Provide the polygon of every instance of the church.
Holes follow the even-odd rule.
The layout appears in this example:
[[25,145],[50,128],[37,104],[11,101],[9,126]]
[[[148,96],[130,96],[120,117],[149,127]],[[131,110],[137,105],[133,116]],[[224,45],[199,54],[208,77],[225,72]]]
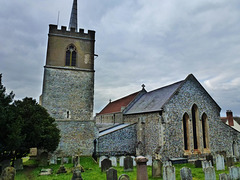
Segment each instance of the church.
[[120,155],[149,155],[159,159],[166,160],[170,158],[203,156],[223,151],[228,155],[238,157],[239,153],[240,132],[222,122],[220,115],[221,108],[199,82],[193,74],[188,75],[184,80],[147,92],[143,84],[141,90],[128,95],[117,100],[109,103],[93,118],[94,90],[94,77],[95,71],[94,66],[95,48],[95,31],[91,30],[85,33],[83,29],[78,29],[77,22],[77,0],[74,0],[72,10],[69,27],[62,26],[59,30],[58,25],[49,25],[48,43],[47,52],[46,63],[44,67],[44,71],[42,95],[40,97],[40,104],[47,109],[49,113],[56,121],[57,125],[61,132],[61,139],[57,150],[63,152],[66,156],[70,156],[80,152],[84,155]]

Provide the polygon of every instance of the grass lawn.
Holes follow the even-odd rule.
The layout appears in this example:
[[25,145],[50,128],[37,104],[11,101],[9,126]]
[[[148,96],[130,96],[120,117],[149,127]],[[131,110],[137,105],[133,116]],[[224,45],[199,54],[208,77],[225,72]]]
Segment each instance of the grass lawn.
[[[64,165],[67,171],[67,173],[63,174],[56,174],[57,170],[58,170],[60,165],[50,165],[46,167],[36,167],[37,162],[33,160],[25,159],[24,160],[24,170],[20,171],[17,171],[16,178],[14,179],[19,180],[52,180],[70,180],[72,177],[72,173],[73,165],[71,164],[66,164]],[[102,173],[100,168],[98,167],[98,163],[94,162],[91,157],[81,157],[81,164],[84,168],[85,172],[82,173],[82,178],[85,180],[105,180],[106,178],[106,173]],[[188,167],[192,170],[193,180],[203,180],[204,178],[204,174],[202,170],[202,168],[194,168],[194,164],[176,164],[178,165],[174,165],[176,169],[176,180],[180,180],[180,169],[183,167]],[[129,175],[130,179],[131,180],[136,180],[136,167],[134,167],[133,172],[125,172],[123,171],[123,167],[113,167],[117,170],[118,174],[118,178],[121,174],[125,174]],[[44,168],[52,168],[53,170],[53,174],[49,176],[39,176],[39,171]],[[154,180],[161,179],[163,178],[152,178],[152,171],[150,165],[148,168],[148,172],[149,180]],[[216,171],[217,180],[218,179],[219,179],[218,175],[222,173],[228,173],[227,167],[226,170],[224,171]],[[236,166],[240,166],[239,162]]]

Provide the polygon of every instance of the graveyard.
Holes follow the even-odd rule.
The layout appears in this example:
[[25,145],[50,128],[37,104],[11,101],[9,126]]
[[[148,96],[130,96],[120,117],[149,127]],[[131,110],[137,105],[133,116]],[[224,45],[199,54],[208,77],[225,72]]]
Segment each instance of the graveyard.
[[[63,180],[68,180],[73,177],[73,173],[74,165],[72,162],[71,158],[68,158],[68,163],[65,159],[64,166],[66,170],[66,173],[62,173],[58,174],[57,173],[62,163],[58,159],[58,164],[54,164],[41,167],[38,167],[38,162],[35,160],[31,160],[28,158],[24,158],[23,163],[24,167],[23,170],[18,170],[15,177],[16,180],[28,179],[51,180],[55,179],[56,180],[60,179]],[[102,167],[99,167],[99,162],[95,162],[91,157],[87,157],[85,156],[80,158],[80,163],[83,168],[84,172],[81,173],[82,179],[87,180],[107,180],[107,173],[101,171]],[[205,175],[203,169],[201,165],[196,168],[196,164],[190,163],[185,164],[175,164],[171,167],[175,167],[175,174],[176,180],[180,180],[181,176],[180,172],[183,167],[191,168],[192,179],[197,180],[205,179]],[[134,165],[132,170],[124,170],[124,167],[120,166],[120,158],[117,161],[117,166],[113,166],[117,173],[118,178],[124,174],[128,176],[130,180],[137,180],[137,169]],[[219,179],[219,174],[230,174],[226,163],[223,168],[225,170],[216,170],[219,168],[214,165],[214,172],[215,170],[216,179]],[[148,165],[147,168],[148,178],[149,180],[156,179],[163,179],[163,176],[159,177],[152,177],[152,166]],[[40,176],[41,169],[52,169],[52,175],[44,175]],[[240,167],[240,163],[235,161],[234,166],[236,167]],[[164,165],[163,168],[164,170]]]

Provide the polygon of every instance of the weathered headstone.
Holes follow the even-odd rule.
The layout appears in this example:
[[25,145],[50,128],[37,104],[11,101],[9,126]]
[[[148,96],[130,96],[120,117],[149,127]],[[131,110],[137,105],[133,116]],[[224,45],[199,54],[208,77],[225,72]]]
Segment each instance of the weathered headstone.
[[71,180],[83,180],[81,174],[81,168],[82,167],[78,166],[76,167],[75,167],[73,171],[73,175]]
[[105,156],[100,156],[99,161],[99,167],[101,167],[101,162],[105,159],[107,159],[107,157]]
[[124,171],[133,171],[133,161],[132,157],[128,156],[125,158],[124,159]]
[[119,166],[122,167],[124,166],[124,160],[125,156],[120,156],[119,161]]
[[227,167],[235,166],[234,165],[234,158],[232,157],[226,157],[226,163]]
[[117,176],[117,170],[116,170],[113,168],[109,168],[106,172],[107,180],[117,180],[118,179]]
[[163,166],[172,166],[172,162],[170,161],[165,161],[164,163],[163,161]]
[[211,161],[202,161],[202,166],[203,172],[205,168],[210,167],[212,166]]
[[73,167],[77,167],[80,163],[80,159],[78,155],[77,155],[73,157]]
[[52,155],[50,159],[50,164],[57,164],[57,159],[56,155]]
[[148,155],[145,157],[148,159],[147,164],[147,166],[152,166],[152,156]]
[[17,170],[23,170],[23,163],[22,159],[18,158],[20,159],[16,159],[14,163],[14,168]]
[[205,176],[205,180],[216,180],[216,176],[214,167],[209,167],[205,168],[204,172]]
[[230,167],[229,168],[229,175],[231,180],[239,180],[240,179],[239,168],[234,166]]
[[107,159],[104,159],[101,163],[101,171],[104,172],[107,170],[111,167],[112,167],[112,163],[111,160]]
[[193,163],[195,164],[195,168],[202,168],[202,161],[201,160],[197,160]]
[[209,155],[206,156],[206,160],[209,161],[211,161],[213,167],[214,164],[213,157],[210,153]]
[[63,163],[66,164],[70,163],[69,162],[69,158],[68,157],[64,157],[63,159]]
[[46,152],[42,152],[44,153],[41,153],[39,161],[39,166],[48,166],[48,153]]
[[39,176],[40,174],[40,176],[45,175],[51,175],[52,173],[52,169],[41,169]]
[[160,160],[156,160],[156,159],[152,161],[152,177],[161,177],[162,175],[162,167],[163,165],[161,161]]
[[219,180],[230,180],[230,178],[228,174],[224,173],[220,174],[219,175]]
[[3,170],[2,175],[2,179],[0,180],[14,180],[16,173],[16,172],[15,168],[11,167],[7,167]]
[[180,175],[182,180],[192,180],[192,173],[190,168],[184,167],[180,170]]
[[113,156],[108,159],[112,161],[112,166],[115,166],[116,168],[117,164],[117,158]]
[[136,161],[134,160],[135,158],[135,156],[131,156],[133,159],[133,166],[136,166]]
[[224,157],[223,155],[219,155],[219,153],[216,157],[216,169],[219,170],[225,170]]
[[147,166],[146,162],[147,164],[148,159],[145,157],[141,156],[137,156],[135,160],[137,164],[137,180],[148,180]]
[[30,154],[29,155],[30,159],[37,159],[37,155],[38,151],[37,153],[37,148],[30,148]]
[[163,180],[175,180],[176,179],[175,174],[175,167],[173,166],[167,166],[169,165],[163,167]]
[[130,180],[129,176],[125,174],[122,174],[119,178],[118,180]]

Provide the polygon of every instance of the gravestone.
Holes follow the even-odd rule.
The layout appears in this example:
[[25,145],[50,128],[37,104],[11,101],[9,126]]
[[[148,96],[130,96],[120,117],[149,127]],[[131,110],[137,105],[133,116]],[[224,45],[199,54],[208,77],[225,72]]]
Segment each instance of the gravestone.
[[170,161],[165,161],[164,163],[163,161],[163,166],[172,166],[172,162]]
[[204,172],[205,176],[205,180],[216,180],[216,176],[214,167],[209,167],[205,168]]
[[213,156],[210,154],[206,156],[206,160],[209,161],[211,161],[212,167],[214,165]]
[[117,164],[117,158],[112,156],[113,157],[111,157],[108,159],[112,161],[112,166],[115,166],[116,168]]
[[147,166],[152,166],[152,156],[148,155],[145,157],[148,159],[147,164]]
[[39,166],[48,166],[48,153],[46,152],[42,152],[44,153],[41,153],[39,161]]
[[227,167],[235,166],[234,165],[234,158],[232,157],[226,157],[226,163]]
[[219,180],[230,180],[230,178],[228,174],[224,173],[220,174],[219,175]]
[[202,161],[201,160],[197,160],[193,163],[195,164],[195,168],[202,168]]
[[3,170],[2,175],[2,180],[14,180],[15,178],[16,172],[15,168],[11,167],[7,167]]
[[73,167],[77,167],[78,165],[79,163],[80,165],[80,160],[79,155],[78,157],[77,155],[73,157]]
[[23,170],[23,163],[22,159],[16,159],[14,163],[14,168],[17,170]]
[[219,170],[225,170],[224,157],[223,155],[219,155],[219,153],[216,157],[216,169]]
[[57,159],[56,155],[52,155],[50,159],[50,164],[57,164]]
[[107,159],[104,159],[101,163],[101,171],[104,172],[107,170],[111,167],[112,167],[112,163],[111,160]]
[[239,180],[240,179],[239,168],[234,166],[230,167],[229,168],[229,175],[231,180]]
[[71,180],[83,180],[81,174],[81,168],[82,167],[78,166],[76,167],[75,167],[73,171],[73,175]]
[[37,148],[30,148],[30,154],[29,155],[30,159],[37,159]]
[[118,180],[130,180],[129,176],[124,174],[122,174],[119,178]]
[[69,162],[69,158],[68,157],[64,157],[63,159],[63,163],[66,164],[70,163]]
[[152,162],[152,177],[161,177],[162,175],[162,167],[163,165],[161,161],[159,160],[154,159]]
[[192,180],[192,173],[190,168],[184,167],[180,170],[180,175],[182,180]]
[[128,156],[125,158],[124,159],[124,171],[133,171],[133,161],[132,157]]
[[211,161],[202,161],[202,166],[203,172],[205,168],[210,167],[212,166]]
[[51,175],[52,173],[52,169],[41,169],[39,176],[40,174],[40,176],[45,175]]
[[171,166],[167,165],[169,166],[164,166],[163,169],[163,180],[175,180],[176,179],[175,174],[175,167],[173,166]]
[[105,159],[107,159],[107,157],[105,156],[100,156],[99,161],[99,167],[101,167],[101,162]]
[[65,172],[67,172],[64,166],[65,165],[60,165],[59,170],[58,168],[57,174],[67,173]]
[[148,158],[147,160],[147,158],[142,156],[137,156],[135,160],[137,164],[137,180],[148,180],[147,165]]
[[120,156],[119,161],[120,168],[121,167],[125,166],[124,165],[124,160],[125,156]]
[[136,166],[136,161],[134,160],[135,158],[135,156],[131,156],[133,160],[133,166]]
[[106,172],[107,180],[117,180],[118,179],[117,176],[117,170],[116,170],[113,168],[109,168]]

